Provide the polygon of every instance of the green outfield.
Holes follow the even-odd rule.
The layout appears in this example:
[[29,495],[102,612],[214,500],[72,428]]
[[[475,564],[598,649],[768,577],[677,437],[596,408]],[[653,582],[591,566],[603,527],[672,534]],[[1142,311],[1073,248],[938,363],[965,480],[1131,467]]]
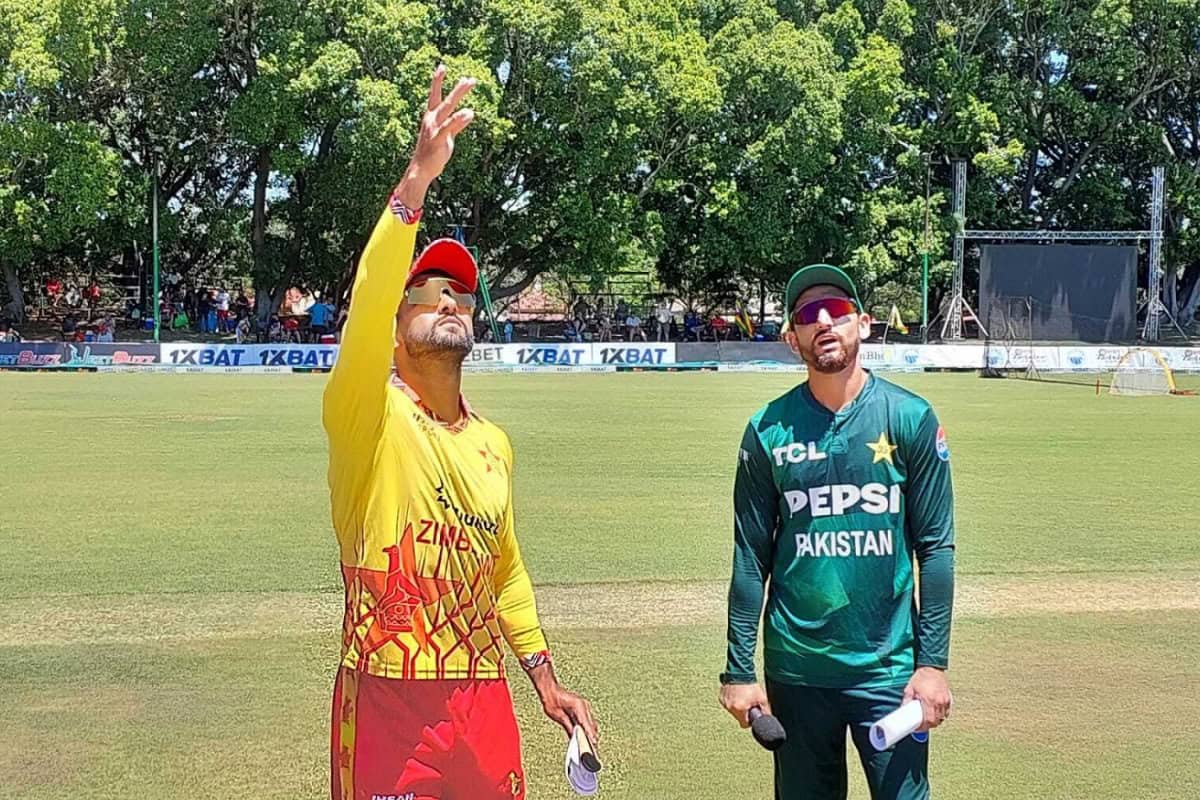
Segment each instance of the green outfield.
[[[147,798],[307,800],[327,797],[328,702],[340,631],[340,588],[325,485],[325,442],[318,420],[324,376],[0,374],[0,434],[5,462],[0,507],[0,798]],[[932,736],[935,795],[940,799],[1189,798],[1200,796],[1194,721],[1200,718],[1200,554],[1194,489],[1200,469],[1200,397],[1114,398],[1077,386],[952,375],[900,375],[893,378],[932,399],[947,430],[958,498],[958,596],[952,650],[953,721]],[[770,798],[769,759],[716,705],[717,675],[724,663],[724,596],[730,556],[732,471],[744,421],[761,404],[793,383],[794,375],[664,374],[471,376],[466,387],[475,406],[507,429],[515,445],[518,531],[563,681],[594,699],[602,728],[602,797],[636,800]],[[562,742],[518,674],[514,680],[532,799],[568,798],[562,775]],[[856,773],[850,796],[864,800],[866,791]]]

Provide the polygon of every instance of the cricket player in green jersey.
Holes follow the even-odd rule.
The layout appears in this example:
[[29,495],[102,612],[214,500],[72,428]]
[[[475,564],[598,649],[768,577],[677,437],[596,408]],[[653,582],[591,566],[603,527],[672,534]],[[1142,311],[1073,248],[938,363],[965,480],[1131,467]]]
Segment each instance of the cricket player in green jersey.
[[[889,750],[876,752],[869,742],[869,726],[910,699],[920,699],[924,715],[921,731],[939,726],[950,713],[951,696],[946,677],[953,597],[954,521],[948,446],[928,401],[863,369],[859,357],[860,342],[870,335],[870,317],[864,313],[852,279],[836,266],[814,265],[798,270],[788,283],[785,299],[789,315],[786,342],[808,367],[808,380],[769,403],[751,418],[741,444],[734,488],[734,558],[728,605],[728,651],[720,698],[722,705],[745,727],[752,707],[777,717],[788,734],[786,744],[774,753],[776,800],[833,800],[847,795],[846,732],[848,728],[863,765],[873,800],[912,800],[929,797],[928,743],[908,736]],[[754,656],[760,617],[766,619],[763,633],[765,691],[756,674]],[[919,568],[919,602],[915,591],[914,558]]]

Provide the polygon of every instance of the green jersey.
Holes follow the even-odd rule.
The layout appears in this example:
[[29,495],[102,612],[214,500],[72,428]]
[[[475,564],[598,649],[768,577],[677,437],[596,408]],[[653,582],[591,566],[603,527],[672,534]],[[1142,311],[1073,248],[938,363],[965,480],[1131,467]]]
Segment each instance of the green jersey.
[[[949,452],[942,429],[928,401],[869,372],[864,388],[853,402],[835,414],[817,402],[806,382],[771,402],[752,417],[742,440],[736,474],[733,577],[730,592],[726,682],[755,682],[754,653],[760,615],[764,618],[764,663],[767,676],[778,682],[824,687],[881,687],[906,682],[916,666],[947,667],[953,587],[954,522]],[[914,595],[914,556],[920,567],[920,611]],[[769,578],[765,613],[762,596]]]

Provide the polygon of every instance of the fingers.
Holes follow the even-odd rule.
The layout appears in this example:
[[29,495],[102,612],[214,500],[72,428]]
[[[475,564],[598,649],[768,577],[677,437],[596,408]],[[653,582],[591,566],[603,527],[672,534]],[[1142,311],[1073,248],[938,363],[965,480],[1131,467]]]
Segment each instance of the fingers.
[[435,121],[440,126],[448,119],[469,92],[478,84],[476,78],[464,78],[459,80],[447,98],[436,107]]
[[723,687],[719,700],[721,704],[738,722],[742,728],[750,727],[749,711],[756,706],[765,714],[771,714],[771,708],[765,692],[760,685],[745,685],[743,686],[729,686]]
[[950,698],[948,694],[937,694],[934,699],[919,698],[922,704],[923,720],[918,730],[922,732],[931,730],[941,725],[948,718],[950,710]]
[[582,727],[590,742],[594,745],[598,744],[599,737],[598,728],[593,718],[590,703],[584,699],[580,698],[575,710],[574,711],[575,721]]
[[439,133],[448,133],[451,137],[456,136],[469,125],[470,125],[474,118],[475,112],[470,109],[465,109],[457,112],[446,121],[439,129]]
[[730,701],[723,692],[719,701],[721,705],[738,723],[743,729],[749,726],[748,716],[749,704],[744,707],[741,704]]
[[936,727],[943,723],[949,716],[951,703],[949,693],[938,695],[937,701],[933,703],[934,721],[929,727],[932,728]]
[[440,63],[436,68],[432,77],[427,105],[427,111],[434,111],[442,102],[442,92],[443,84],[446,73],[446,66]]
[[936,710],[933,704],[922,700],[923,720],[921,725],[917,730],[920,732],[927,732],[939,723]]
[[569,737],[573,734],[574,723],[571,717],[565,710],[557,709],[553,710],[547,710],[547,714],[550,718],[561,726]]

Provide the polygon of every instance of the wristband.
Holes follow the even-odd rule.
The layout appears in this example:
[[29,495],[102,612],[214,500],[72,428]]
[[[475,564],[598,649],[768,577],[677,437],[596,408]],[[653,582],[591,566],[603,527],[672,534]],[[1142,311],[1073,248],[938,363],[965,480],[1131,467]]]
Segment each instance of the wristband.
[[407,207],[398,197],[394,191],[391,196],[389,203],[390,210],[402,223],[407,225],[416,224],[421,218],[423,214],[423,207],[414,210]]
[[519,660],[523,669],[527,671],[534,669],[545,664],[549,664],[551,660],[550,652],[547,650],[542,650],[520,658]]

